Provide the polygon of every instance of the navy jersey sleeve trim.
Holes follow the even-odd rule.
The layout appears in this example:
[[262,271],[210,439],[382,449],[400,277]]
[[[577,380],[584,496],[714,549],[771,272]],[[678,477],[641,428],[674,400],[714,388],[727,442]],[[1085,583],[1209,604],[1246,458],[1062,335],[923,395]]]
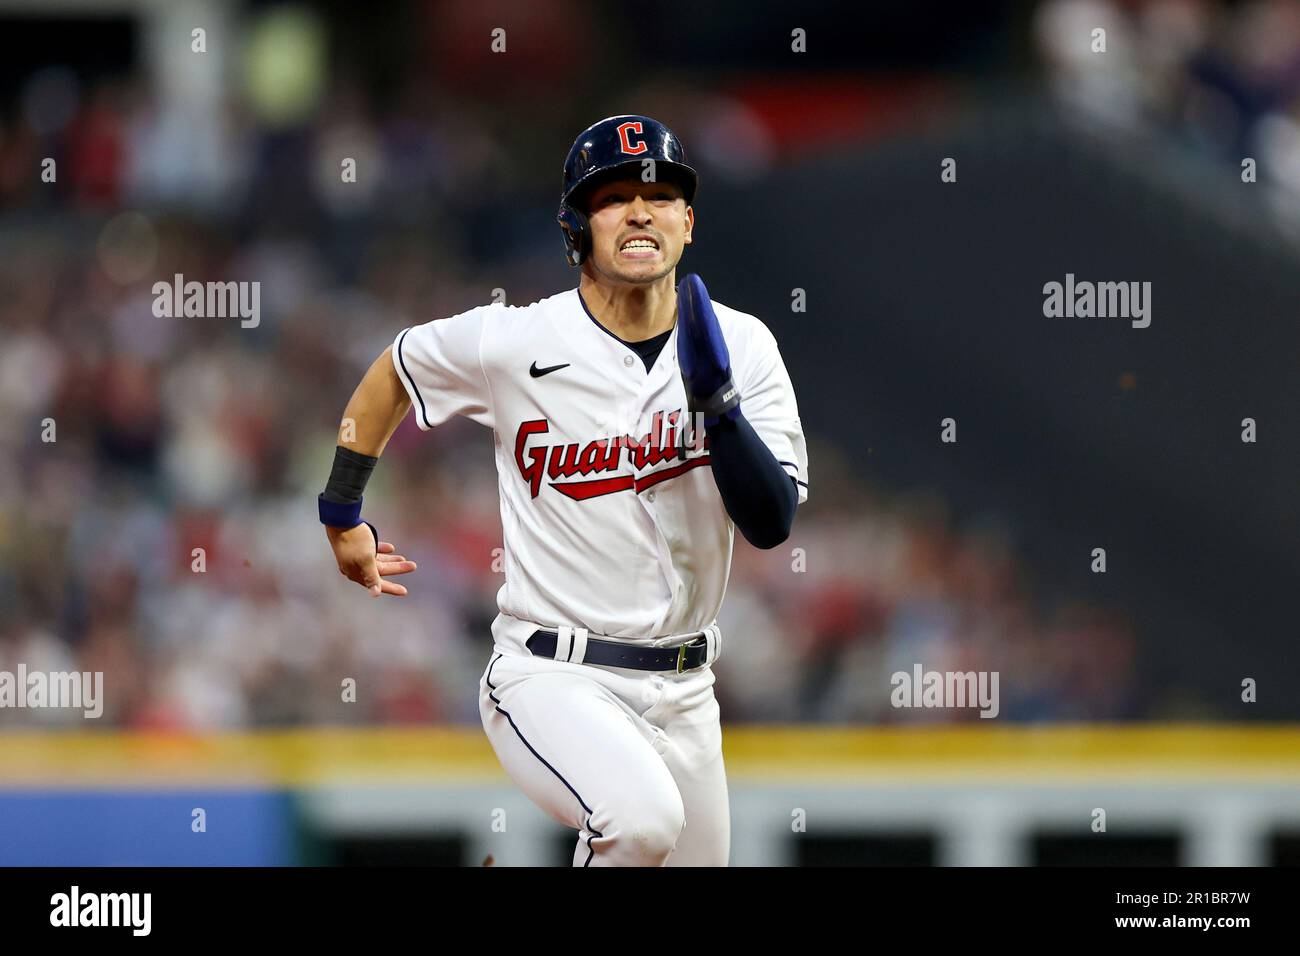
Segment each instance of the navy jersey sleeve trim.
[[402,348],[406,337],[411,332],[409,328],[402,332],[397,341],[397,352],[399,364],[408,384],[408,389],[418,399],[421,417],[426,428],[432,428],[428,418],[427,411],[422,395],[408,369],[405,362]]

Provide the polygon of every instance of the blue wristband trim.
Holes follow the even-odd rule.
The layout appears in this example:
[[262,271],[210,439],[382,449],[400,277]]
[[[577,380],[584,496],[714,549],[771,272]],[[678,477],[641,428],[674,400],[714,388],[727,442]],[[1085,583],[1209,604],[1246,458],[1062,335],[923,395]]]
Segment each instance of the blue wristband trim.
[[341,503],[327,501],[322,495],[318,495],[318,509],[321,523],[327,526],[345,529],[350,529],[362,523],[361,515],[362,503],[360,499],[353,503]]

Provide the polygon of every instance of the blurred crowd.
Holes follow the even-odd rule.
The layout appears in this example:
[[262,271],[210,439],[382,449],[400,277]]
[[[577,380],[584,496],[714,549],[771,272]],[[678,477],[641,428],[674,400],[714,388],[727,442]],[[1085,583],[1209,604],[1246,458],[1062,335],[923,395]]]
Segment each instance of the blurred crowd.
[[[251,82],[212,116],[167,110],[159,91],[135,77],[82,85],[66,70],[34,73],[0,117],[0,670],[104,671],[106,724],[143,728],[226,728],[327,723],[477,722],[476,682],[488,659],[499,574],[499,512],[490,436],[464,420],[421,434],[408,418],[393,440],[368,491],[368,517],[418,565],[407,599],[374,601],[339,575],[315,514],[345,402],[365,369],[403,327],[486,302],[496,287],[520,303],[554,292],[561,241],[549,218],[560,160],[538,170],[511,151],[487,111],[453,108],[415,83],[381,112],[343,87],[296,110]],[[1009,531],[993,518],[958,526],[937,497],[875,487],[807,422],[813,487],[787,547],[760,553],[739,539],[724,612],[718,691],[725,721],[920,722],[976,719],[976,711],[898,711],[889,706],[890,675],[920,662],[928,670],[999,670],[1002,720],[1088,720],[1142,716],[1134,690],[1134,634],[1104,609],[1036,594]],[[179,273],[189,280],[259,280],[261,322],[245,329],[237,319],[156,317],[151,285]],[[77,712],[0,710],[0,724],[78,722]],[[340,178],[338,156],[354,157],[363,173],[353,184]],[[45,157],[56,160],[54,182],[39,178]]]
[[[1231,3],[1218,0],[1149,0],[1140,3],[1115,0],[1047,0],[1035,10],[1033,34],[1037,51],[1053,90],[1075,119],[1095,129],[1141,130],[1181,144],[1190,154],[1214,159],[1242,171],[1242,161],[1253,158],[1257,181],[1277,188],[1270,205],[1281,226],[1300,238],[1300,36],[1300,5],[1291,0],[1251,0]],[[1094,31],[1105,29],[1103,53]]]

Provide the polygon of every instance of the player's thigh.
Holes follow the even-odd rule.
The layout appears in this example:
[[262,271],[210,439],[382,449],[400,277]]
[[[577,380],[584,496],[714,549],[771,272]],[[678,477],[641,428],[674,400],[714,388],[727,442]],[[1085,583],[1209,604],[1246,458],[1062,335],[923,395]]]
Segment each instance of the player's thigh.
[[710,689],[706,697],[690,710],[665,723],[662,735],[654,744],[673,778],[683,802],[685,824],[674,851],[668,860],[668,866],[725,866],[729,860],[730,837],[729,799],[721,742],[721,730],[717,704]]
[[681,797],[670,772],[643,732],[607,690],[593,680],[566,673],[537,673],[508,680],[494,689],[485,685],[480,705],[486,732],[506,772],[525,794],[556,820],[574,828],[603,830],[612,820],[672,817],[681,813]]

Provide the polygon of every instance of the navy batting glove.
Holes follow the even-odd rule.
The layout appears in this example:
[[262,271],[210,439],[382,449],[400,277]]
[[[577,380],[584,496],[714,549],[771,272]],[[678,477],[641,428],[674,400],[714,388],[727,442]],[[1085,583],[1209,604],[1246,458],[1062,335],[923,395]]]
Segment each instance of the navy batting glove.
[[728,349],[706,288],[698,275],[690,274],[683,278],[678,287],[678,359],[691,413],[703,413],[705,426],[716,425],[720,418],[735,419],[739,414],[740,395],[734,384]]

